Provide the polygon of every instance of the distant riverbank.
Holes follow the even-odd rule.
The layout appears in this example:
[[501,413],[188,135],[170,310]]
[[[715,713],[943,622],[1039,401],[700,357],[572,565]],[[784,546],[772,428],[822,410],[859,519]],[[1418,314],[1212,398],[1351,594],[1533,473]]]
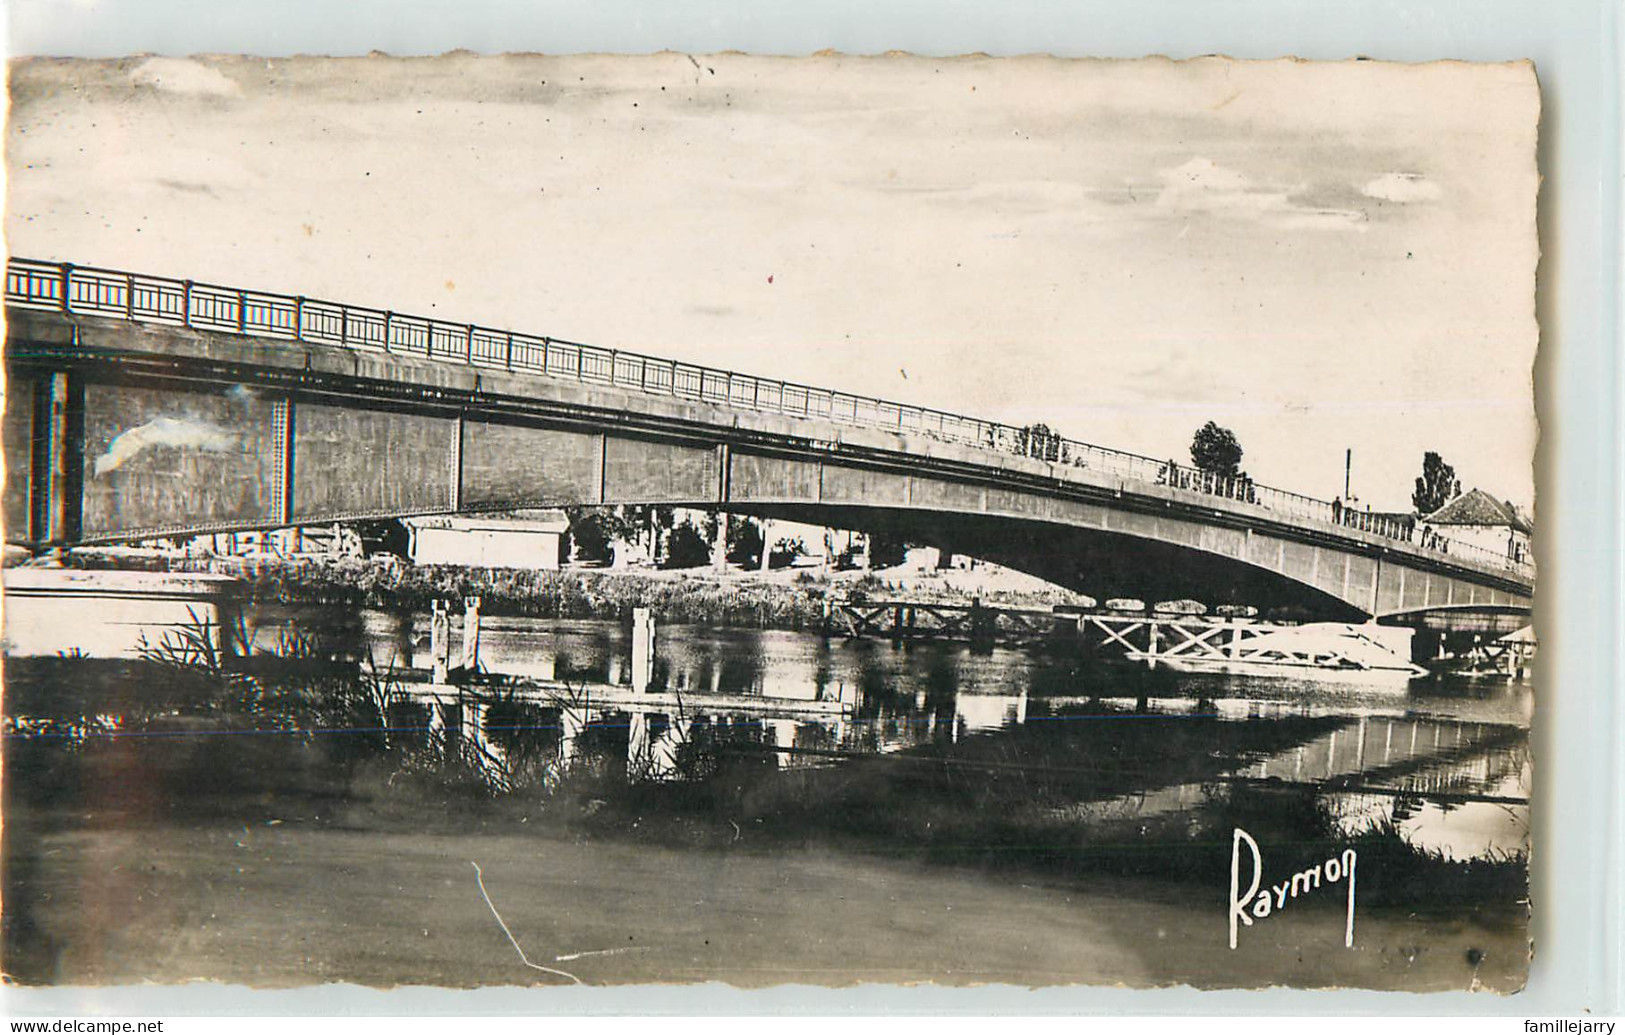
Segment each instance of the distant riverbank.
[[640,607],[652,608],[663,621],[733,627],[802,630],[820,625],[826,599],[905,596],[912,600],[969,603],[973,598],[990,605],[1039,608],[1086,603],[1085,597],[1003,568],[929,571],[901,567],[867,572],[807,568],[757,572],[703,568],[677,570],[576,568],[555,571],[404,564],[393,558],[272,558],[188,557],[133,550],[74,553],[72,562],[85,567],[219,573],[243,579],[254,602],[292,604],[346,604],[383,610],[428,611],[435,600],[480,596],[485,614],[548,618],[619,618]]

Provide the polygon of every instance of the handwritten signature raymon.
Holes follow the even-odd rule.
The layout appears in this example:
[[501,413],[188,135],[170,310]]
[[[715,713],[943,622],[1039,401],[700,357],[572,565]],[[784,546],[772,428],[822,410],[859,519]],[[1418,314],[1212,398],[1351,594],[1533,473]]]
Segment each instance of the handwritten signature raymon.
[[[1293,874],[1286,881],[1263,888],[1263,862],[1260,847],[1254,838],[1241,828],[1235,828],[1233,837],[1229,900],[1229,947],[1237,948],[1239,927],[1253,925],[1255,918],[1263,919],[1280,910],[1299,896],[1347,880],[1347,902],[1345,947],[1353,947],[1357,852],[1351,848],[1309,868]],[[1241,893],[1242,846],[1245,842],[1251,856],[1251,879],[1246,891]]]

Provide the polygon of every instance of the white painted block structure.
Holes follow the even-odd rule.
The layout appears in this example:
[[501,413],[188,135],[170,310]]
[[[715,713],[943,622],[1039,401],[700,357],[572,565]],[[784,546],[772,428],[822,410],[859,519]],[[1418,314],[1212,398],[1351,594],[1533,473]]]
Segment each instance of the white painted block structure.
[[233,627],[239,586],[236,580],[221,575],[48,568],[11,568],[4,571],[4,632],[0,648],[9,657],[76,655],[99,658],[137,658],[148,652],[169,649],[185,652],[203,648],[229,654],[238,647],[226,633]]
[[561,565],[563,536],[568,529],[568,520],[562,511],[551,510],[526,513],[437,517],[408,520],[411,533],[410,559],[416,564],[440,564],[558,571]]

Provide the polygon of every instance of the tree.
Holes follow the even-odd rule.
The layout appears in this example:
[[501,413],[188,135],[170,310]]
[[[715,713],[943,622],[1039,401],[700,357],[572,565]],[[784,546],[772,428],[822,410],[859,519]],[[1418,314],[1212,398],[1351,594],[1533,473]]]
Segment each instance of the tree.
[[1232,430],[1220,426],[1210,420],[1195,432],[1190,449],[1192,463],[1198,470],[1231,478],[1241,477],[1240,464],[1244,452]]
[[1415,480],[1412,502],[1418,514],[1424,516],[1435,512],[1461,493],[1461,488],[1452,466],[1445,462],[1437,452],[1428,451],[1424,453],[1422,475]]
[[727,538],[726,556],[728,561],[753,569],[759,566],[762,552],[766,544],[762,528],[758,521],[749,517],[735,515],[729,523]]
[[629,517],[618,508],[598,506],[566,508],[569,525],[569,534],[576,549],[575,558],[584,561],[607,562],[613,559],[614,541],[629,541],[636,537],[640,526],[638,520]]
[[881,568],[892,567],[902,564],[906,557],[908,545],[903,536],[887,531],[869,532],[868,539],[869,558],[871,568]]
[[664,566],[668,568],[690,568],[706,566],[711,560],[711,544],[714,533],[714,525],[710,535],[691,521],[684,521],[671,529],[667,542]]
[[1053,462],[1059,459],[1063,440],[1059,434],[1043,423],[1035,423],[1022,427],[1017,434],[1019,454],[1034,458]]

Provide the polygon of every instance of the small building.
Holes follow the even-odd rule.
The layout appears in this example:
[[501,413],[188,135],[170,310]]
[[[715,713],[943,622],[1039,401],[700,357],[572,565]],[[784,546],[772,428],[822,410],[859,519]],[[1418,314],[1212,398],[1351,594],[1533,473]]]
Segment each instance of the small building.
[[413,563],[541,570],[558,570],[561,565],[564,538],[570,523],[562,510],[543,510],[470,515],[459,515],[406,519],[410,537],[409,553]]
[[1521,563],[1531,560],[1532,519],[1526,512],[1511,503],[1498,500],[1487,492],[1476,488],[1455,498],[1436,511],[1423,517],[1420,522],[1422,527],[1452,542],[1466,544],[1503,555]]

